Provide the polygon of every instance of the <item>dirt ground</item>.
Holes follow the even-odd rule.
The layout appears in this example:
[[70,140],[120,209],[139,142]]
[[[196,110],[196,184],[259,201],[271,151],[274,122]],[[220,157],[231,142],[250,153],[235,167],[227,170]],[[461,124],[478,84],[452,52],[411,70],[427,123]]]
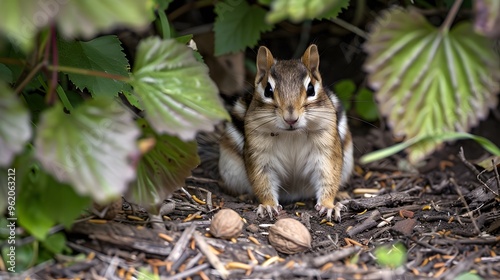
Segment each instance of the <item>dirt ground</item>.
[[[467,141],[460,141],[449,145],[434,155],[418,170],[405,170],[403,153],[369,165],[356,165],[354,176],[344,191],[351,197],[343,201],[348,208],[342,212],[342,222],[326,223],[314,209],[314,201],[285,205],[277,219],[289,217],[300,221],[308,230],[312,237],[311,248],[303,252],[289,255],[277,252],[268,242],[269,226],[277,221],[267,218],[258,218],[254,210],[258,204],[246,198],[231,197],[219,190],[213,162],[201,164],[187,180],[183,190],[177,191],[162,207],[162,217],[154,216],[140,208],[124,201],[118,204],[118,215],[105,223],[93,220],[78,223],[67,233],[70,247],[77,253],[85,255],[85,259],[62,256],[51,262],[37,266],[24,274],[32,279],[68,278],[73,279],[153,279],[152,275],[160,275],[162,279],[421,279],[429,278],[456,279],[461,274],[469,272],[485,279],[500,279],[500,221],[498,188],[500,179],[494,171],[486,171],[477,165],[475,160],[486,155],[477,144]],[[225,240],[212,237],[208,232],[212,217],[222,208],[234,209],[244,220],[243,232],[235,239]],[[355,133],[354,142],[357,148],[356,157],[367,151],[379,148],[389,136],[375,127],[364,134]],[[390,250],[400,250],[399,243],[406,249],[404,265],[394,268],[379,261],[376,248],[385,246]],[[478,132],[495,130],[499,121],[492,117],[478,128]],[[465,157],[459,156],[462,147]],[[491,139],[498,143],[500,138]]]

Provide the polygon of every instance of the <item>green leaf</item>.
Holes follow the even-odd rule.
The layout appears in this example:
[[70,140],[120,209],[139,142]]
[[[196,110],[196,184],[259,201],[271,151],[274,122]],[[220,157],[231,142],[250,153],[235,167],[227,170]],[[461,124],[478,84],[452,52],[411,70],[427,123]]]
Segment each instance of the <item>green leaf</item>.
[[379,265],[391,268],[396,268],[402,266],[406,261],[406,249],[404,245],[400,243],[397,243],[389,247],[387,246],[382,246],[375,249],[375,254],[377,261]]
[[143,155],[139,162],[138,167],[137,179],[130,187],[127,199],[142,205],[157,205],[177,189],[184,185],[185,178],[191,174],[191,170],[197,166],[200,162],[197,151],[197,145],[196,140],[185,142],[176,137],[167,135],[157,135],[149,128],[144,120],[139,120],[139,123],[143,130],[144,135],[155,137],[156,141],[154,148]]
[[135,93],[141,98],[145,111],[147,120],[155,131],[159,134],[167,133],[178,136],[184,140],[192,140],[198,131],[209,131],[213,130],[214,125],[224,119],[228,119],[228,115],[219,98],[216,86],[209,76],[207,66],[195,60],[192,50],[186,46],[177,42],[173,39],[162,40],[157,37],[153,37],[144,40],[139,44],[131,80]]
[[[129,64],[121,46],[121,43],[117,37],[113,35],[107,35],[87,42],[79,41],[70,41],[58,40],[59,59],[61,66],[66,66],[94,71],[104,72],[121,76],[128,77]],[[82,89],[86,88],[91,92],[94,97],[105,96],[117,96],[120,91],[124,88],[125,82],[108,78],[67,72],[69,78],[78,88]]]
[[29,111],[7,85],[0,81],[0,98],[3,102],[0,102],[0,115],[2,116],[2,120],[0,123],[0,155],[0,166],[8,167],[12,161],[14,156],[22,150],[27,141],[31,138],[32,132],[31,121]]
[[364,164],[385,158],[392,155],[397,153],[414,145],[424,144],[429,143],[433,143],[437,142],[440,143],[444,141],[453,141],[463,139],[470,139],[475,141],[479,143],[485,149],[492,154],[500,156],[500,149],[493,143],[486,138],[474,135],[468,133],[446,132],[446,133],[416,137],[390,147],[379,150],[365,155],[360,158],[360,162]]
[[[73,106],[69,100],[69,99],[66,93],[62,87],[58,84],[56,86],[56,91],[60,100],[62,103],[65,109],[69,112],[73,111]],[[38,78],[37,78],[44,89],[46,93],[47,92],[49,91],[49,87],[46,83],[42,76],[38,76]]]
[[140,280],[159,280],[161,279],[159,275],[155,274],[145,267],[141,267],[137,273],[137,279]]
[[144,108],[139,97],[135,94],[132,92],[126,91],[122,91],[123,96],[125,97],[130,104],[140,110],[144,110]]
[[41,29],[47,26],[54,20],[64,36],[70,38],[83,36],[89,38],[100,32],[107,31],[118,26],[129,27],[143,27],[150,23],[153,18],[153,1],[148,0],[144,1],[128,0],[110,0],[104,1],[96,0],[74,1],[42,1],[20,0],[15,1],[5,0],[0,0],[0,5],[2,8],[0,11],[0,33],[4,34],[16,45],[20,47],[26,52],[30,50],[33,46],[35,34]]
[[11,70],[4,64],[0,64],[0,81],[2,81],[6,83],[12,83],[13,79],[13,74]]
[[463,273],[459,275],[454,279],[456,280],[483,280],[483,278],[476,274],[469,272],[465,273]]
[[95,0],[86,0],[84,1],[71,1],[64,5],[61,5],[61,12],[57,16],[58,27],[66,37],[83,36],[89,38],[102,31],[108,31],[118,26],[127,27],[144,27],[150,23],[153,19],[153,10],[154,2],[150,0],[141,1],[129,0],[109,0],[105,1]]
[[178,37],[175,38],[176,41],[182,44],[188,44],[191,40],[192,38],[193,40],[193,36],[192,34],[189,34],[185,35]]
[[[371,87],[375,89],[380,113],[385,116],[394,133],[398,136],[405,136],[409,139],[455,131],[465,132],[487,116],[490,108],[496,106],[499,88],[500,72],[498,58],[492,49],[490,41],[474,32],[469,22],[458,23],[451,31],[442,31],[429,23],[424,16],[413,10],[408,11],[396,8],[386,12],[372,31],[364,47],[368,55],[364,67],[369,73],[368,80]],[[409,161],[415,163],[439,147],[441,141],[428,141],[409,148]]]
[[156,27],[160,32],[158,33],[162,34],[161,38],[166,39],[171,38],[171,30],[169,22],[167,18],[166,12],[163,10],[159,10],[157,13],[158,15],[155,21]]
[[[11,268],[15,271],[7,271],[12,272],[19,273],[23,272],[34,265],[37,259],[38,242],[37,241],[30,243],[19,246],[15,246],[15,263],[12,267],[6,260],[10,260],[9,252],[12,256],[12,252],[8,246],[2,247],[2,251],[3,259],[7,264],[7,268]],[[11,279],[17,279],[14,275]]]
[[128,182],[135,178],[135,170],[129,160],[138,154],[138,149],[136,142],[139,131],[135,125],[132,114],[113,100],[100,98],[88,100],[74,110],[72,114],[65,114],[60,104],[43,112],[37,131],[37,136],[35,140],[36,156],[46,170],[62,182],[70,183],[80,195],[90,195],[98,202],[104,203],[117,197],[123,193],[127,186]]
[[[0,178],[0,192],[5,195],[4,196],[2,196],[6,198],[0,200],[0,217],[3,217],[4,213],[8,210],[7,207],[9,202],[7,197],[9,192],[8,185],[8,172],[7,168],[1,168],[0,166],[0,173],[1,171]],[[1,234],[1,230],[0,232],[0,239],[3,239],[3,236]],[[0,221],[2,221],[1,218]]]
[[215,12],[217,15],[214,25],[215,39],[215,54],[216,56],[228,53],[241,51],[248,47],[254,47],[260,38],[262,32],[271,30],[273,26],[266,23],[265,20],[266,11],[261,7],[254,5],[250,6],[246,1],[240,1],[236,4],[232,5],[230,1],[219,1],[215,6]]
[[287,19],[296,23],[306,20],[330,18],[337,17],[342,8],[347,8],[349,4],[349,0],[298,0],[294,1],[282,0],[274,0],[271,4],[271,9],[266,18],[269,23],[275,23]]
[[362,88],[357,92],[355,103],[354,103],[356,111],[364,120],[369,121],[376,121],[379,117],[377,108],[376,104],[374,100],[373,92],[366,88]]
[[44,241],[41,242],[44,248],[48,250],[53,254],[58,254],[62,253],[65,249],[69,249],[66,245],[66,238],[64,234],[62,233],[57,233],[47,237]]
[[500,35],[500,1],[496,0],[474,0],[474,14],[475,12],[474,21],[474,30],[478,33],[489,37],[496,38]]
[[80,197],[71,186],[57,181],[39,167],[39,163],[35,161],[30,151],[26,151],[15,161],[14,166],[16,169],[17,187],[17,212],[20,224],[34,236],[40,240],[44,240],[50,228],[58,224],[62,224],[68,229],[75,219],[80,215],[81,211],[89,205],[91,201],[88,197]]
[[342,104],[347,112],[351,107],[352,101],[351,99],[354,93],[355,93],[356,87],[355,83],[351,80],[350,79],[346,79],[338,82],[334,84],[333,88],[336,95],[338,96],[342,103]]

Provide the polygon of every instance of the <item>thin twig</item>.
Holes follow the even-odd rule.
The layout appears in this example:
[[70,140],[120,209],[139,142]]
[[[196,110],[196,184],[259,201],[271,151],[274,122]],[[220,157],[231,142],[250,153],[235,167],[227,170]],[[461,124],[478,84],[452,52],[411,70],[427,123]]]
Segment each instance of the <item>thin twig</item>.
[[473,213],[471,212],[469,207],[458,185],[454,179],[455,178],[450,178],[450,181],[455,187],[460,199],[464,205],[467,210],[468,213],[473,225],[474,225],[475,231],[476,234],[480,234],[481,231],[480,230],[476,222],[476,220],[473,216]]
[[42,67],[46,66],[46,62],[45,61],[41,61],[43,62],[38,63],[29,73],[26,77],[14,90],[15,94],[19,95],[27,84],[31,81],[34,77],[42,68]]
[[500,188],[500,177],[497,166],[494,159],[492,159],[492,165],[495,172],[497,185],[496,191],[498,192],[492,192],[497,196],[499,196]]
[[342,250],[333,252],[326,255],[313,258],[311,264],[315,267],[319,267],[329,262],[333,262],[344,259],[360,251],[363,248],[354,246],[355,247],[350,247],[343,249]]
[[465,157],[463,147],[460,147],[459,156],[459,158],[466,167],[477,176],[481,175],[479,171],[475,168],[473,164],[468,161]]
[[[202,183],[218,183],[219,181],[215,179],[200,177],[190,176],[186,178],[188,179]],[[192,188],[196,188],[193,186],[188,186],[188,187]]]
[[176,273],[175,275],[168,277],[162,277],[159,279],[165,280],[184,279],[186,279],[191,276],[205,269],[209,268],[209,264],[208,263],[204,263],[204,264],[199,265],[190,269],[188,269],[182,272]]
[[33,280],[33,276],[39,272],[45,270],[46,270],[54,265],[55,262],[54,259],[50,259],[46,261],[45,261],[34,266],[25,271],[20,275],[17,276],[20,278],[9,278],[12,279],[28,279],[31,277]]
[[498,196],[498,193],[494,190],[492,189],[482,180],[480,175],[482,175],[482,174],[487,172],[486,168],[485,170],[481,171],[477,176],[477,180],[487,189],[497,196]]
[[183,187],[180,188],[182,189],[180,189],[192,203],[198,205],[196,201],[195,201],[190,193]]
[[196,228],[196,224],[193,223],[193,224],[186,229],[181,236],[172,250],[170,254],[166,260],[171,262],[175,262],[178,258],[180,258],[183,252],[186,248]]
[[193,235],[193,239],[194,238],[198,248],[207,258],[207,259],[210,263],[219,273],[221,277],[221,278],[225,279],[229,276],[229,272],[224,266],[224,265],[214,253],[210,250],[209,246],[199,232],[195,232]]

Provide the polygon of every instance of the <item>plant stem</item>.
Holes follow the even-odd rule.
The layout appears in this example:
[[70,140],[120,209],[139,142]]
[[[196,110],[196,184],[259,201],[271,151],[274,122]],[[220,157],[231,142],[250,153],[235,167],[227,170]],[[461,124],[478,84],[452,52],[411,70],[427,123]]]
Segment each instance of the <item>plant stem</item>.
[[368,39],[368,37],[367,33],[356,26],[339,18],[332,18],[331,21],[336,24],[353,33],[361,37],[366,40]]
[[18,58],[2,57],[0,57],[0,63],[4,64],[15,65],[19,65],[24,66],[26,63],[26,61]]
[[100,71],[91,70],[72,67],[59,65],[49,65],[48,64],[47,69],[52,70],[70,73],[94,76],[107,78],[115,80],[124,81],[126,82],[130,80],[130,78],[124,76],[113,74],[108,73]]
[[440,28],[440,31],[443,32],[448,32],[452,23],[454,20],[463,1],[464,0],[455,0],[455,1],[444,21]]
[[[48,90],[46,100],[48,101],[47,103],[52,105],[55,101],[56,100],[54,92],[55,92],[55,88],[57,84],[57,80],[58,74],[56,70],[52,70],[51,72]],[[56,37],[56,31],[54,26],[53,24],[50,28],[49,38],[50,42],[50,44],[51,45],[47,45],[47,50],[49,46],[51,46],[50,47],[52,51],[52,64],[54,65],[58,65],[58,55]],[[48,59],[48,55],[46,58]]]
[[40,62],[35,66],[16,88],[14,92],[16,93],[14,94],[20,94],[24,88],[34,77],[40,70],[41,68],[45,66],[45,62]]

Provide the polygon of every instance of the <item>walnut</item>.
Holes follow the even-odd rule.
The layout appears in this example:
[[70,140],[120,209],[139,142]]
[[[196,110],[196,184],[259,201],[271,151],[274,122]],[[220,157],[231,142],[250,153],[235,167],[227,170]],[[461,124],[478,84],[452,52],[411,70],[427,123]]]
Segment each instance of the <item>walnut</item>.
[[215,237],[225,239],[230,239],[238,237],[241,234],[243,226],[243,222],[241,218],[238,213],[233,210],[229,209],[221,209],[213,218],[210,227],[210,233]]
[[305,251],[311,248],[311,236],[307,228],[303,224],[296,220],[291,218],[285,218],[277,221],[274,226],[271,227],[269,231],[269,241],[272,246],[278,251],[287,254],[293,254]]

